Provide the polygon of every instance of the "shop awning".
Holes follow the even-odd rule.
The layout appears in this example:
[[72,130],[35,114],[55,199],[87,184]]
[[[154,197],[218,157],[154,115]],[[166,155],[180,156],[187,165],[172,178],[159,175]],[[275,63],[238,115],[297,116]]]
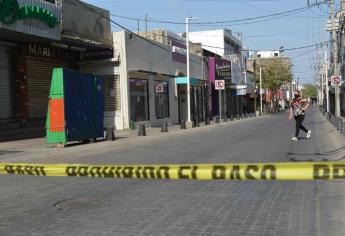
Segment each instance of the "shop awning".
[[[208,81],[196,79],[194,78],[190,78],[190,85],[193,86],[201,86],[205,84],[203,83]],[[189,77],[175,77],[176,81],[176,84],[187,84],[188,78]]]

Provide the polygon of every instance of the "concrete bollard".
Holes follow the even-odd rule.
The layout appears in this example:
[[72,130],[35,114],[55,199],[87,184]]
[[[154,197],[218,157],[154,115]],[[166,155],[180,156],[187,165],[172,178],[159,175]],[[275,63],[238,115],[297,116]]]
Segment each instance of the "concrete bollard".
[[144,124],[140,124],[138,131],[138,136],[146,136],[146,128]]
[[236,114],[236,119],[239,120],[240,120],[240,114]]
[[230,121],[233,121],[234,119],[234,117],[232,113],[230,116]]
[[225,114],[223,121],[224,122],[228,122],[228,119],[226,115]]
[[337,130],[340,131],[342,130],[343,124],[343,120],[340,118],[338,118],[337,126]]
[[168,126],[167,122],[165,122],[162,124],[161,131],[162,132],[168,132]]
[[111,127],[107,127],[106,130],[106,139],[107,141],[111,141],[115,140],[115,136],[114,127],[110,126]]
[[186,124],[185,120],[181,120],[180,129],[186,129]]
[[216,123],[220,123],[220,119],[219,116],[216,116],[215,124]]

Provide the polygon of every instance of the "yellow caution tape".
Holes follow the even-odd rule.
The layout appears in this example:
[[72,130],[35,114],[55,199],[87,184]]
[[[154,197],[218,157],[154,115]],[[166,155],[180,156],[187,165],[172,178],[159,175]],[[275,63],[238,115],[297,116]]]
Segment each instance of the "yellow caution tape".
[[39,164],[17,163],[0,163],[0,174],[26,175],[41,176],[58,176],[81,177],[118,178],[149,179],[184,179],[207,180],[315,180],[319,179],[324,180],[345,179],[345,162],[310,162],[290,163],[251,163],[209,164],[190,164],[172,165],[168,164],[156,165],[98,165],[76,164]]

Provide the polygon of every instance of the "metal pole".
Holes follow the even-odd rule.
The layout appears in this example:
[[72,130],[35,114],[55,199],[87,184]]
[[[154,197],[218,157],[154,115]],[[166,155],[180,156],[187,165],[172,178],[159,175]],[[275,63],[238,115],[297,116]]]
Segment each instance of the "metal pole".
[[189,19],[191,18],[186,18],[186,40],[187,58],[187,122],[191,122],[191,118],[190,105],[191,107],[190,100],[190,66],[189,43]]
[[330,111],[330,104],[329,100],[330,102],[329,95],[329,90],[328,75],[328,67],[326,63],[325,68],[325,75],[326,79],[325,77],[326,83],[326,103],[327,113],[331,112]]
[[221,101],[221,90],[218,90],[219,98],[219,119],[220,123],[223,121],[221,120],[222,118]]
[[[332,35],[333,55],[333,64],[334,76],[337,77],[339,76],[338,71],[338,52],[336,36],[335,22],[334,5],[334,0],[330,0],[329,4],[330,8],[331,22],[332,31]],[[335,85],[335,115],[336,117],[340,117],[340,105],[339,86],[337,85]]]
[[148,23],[147,25],[148,20],[148,16],[146,13],[145,18],[145,38],[147,38],[148,28]]
[[319,100],[320,98],[319,105],[321,105],[323,108],[324,100],[324,78],[325,76],[322,72],[321,79],[321,91],[320,96]]
[[190,99],[190,62],[189,45],[189,20],[193,20],[197,18],[188,17],[190,18],[186,18],[186,41],[187,59],[187,122],[190,123],[191,121],[191,115],[190,106],[191,108]]
[[259,84],[260,88],[259,87],[260,92],[259,90],[260,96],[260,115],[264,114],[263,113],[263,109],[262,105],[263,107],[262,102],[262,68],[260,68],[260,86]]

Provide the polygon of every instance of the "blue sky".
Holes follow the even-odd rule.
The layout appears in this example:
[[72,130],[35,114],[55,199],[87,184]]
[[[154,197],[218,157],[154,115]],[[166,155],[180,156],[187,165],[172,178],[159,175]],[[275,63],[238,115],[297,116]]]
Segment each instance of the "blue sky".
[[[265,15],[299,8],[307,5],[307,0],[139,0],[85,0],[89,3],[109,10],[111,14],[116,15],[111,17],[113,20],[134,31],[138,28],[138,24],[136,20],[124,19],[118,16],[123,16],[135,18],[144,19],[147,13],[149,20],[163,20],[177,22],[183,22],[185,18],[189,16],[198,17],[198,22],[208,22],[234,20]],[[246,47],[258,50],[265,50],[276,49],[282,46],[285,48],[291,48],[309,45],[329,40],[329,35],[324,29],[324,24],[328,17],[328,9],[326,5],[322,5],[319,7],[314,7],[294,14],[253,24],[245,24],[231,23],[204,26],[190,25],[190,31],[194,31],[210,29],[228,28],[235,32],[243,32],[243,40]],[[291,56],[294,67],[293,71],[295,78],[300,77],[300,83],[314,82],[315,73],[313,67],[317,59],[317,51],[315,47],[303,49],[292,51],[286,51],[284,55]],[[186,29],[184,25],[168,24],[148,23],[148,29],[165,28],[177,32],[182,32]],[[145,24],[142,20],[140,23],[140,30],[145,30]],[[310,4],[314,4],[317,0],[309,0]],[[113,26],[113,31],[121,30],[117,27]]]

